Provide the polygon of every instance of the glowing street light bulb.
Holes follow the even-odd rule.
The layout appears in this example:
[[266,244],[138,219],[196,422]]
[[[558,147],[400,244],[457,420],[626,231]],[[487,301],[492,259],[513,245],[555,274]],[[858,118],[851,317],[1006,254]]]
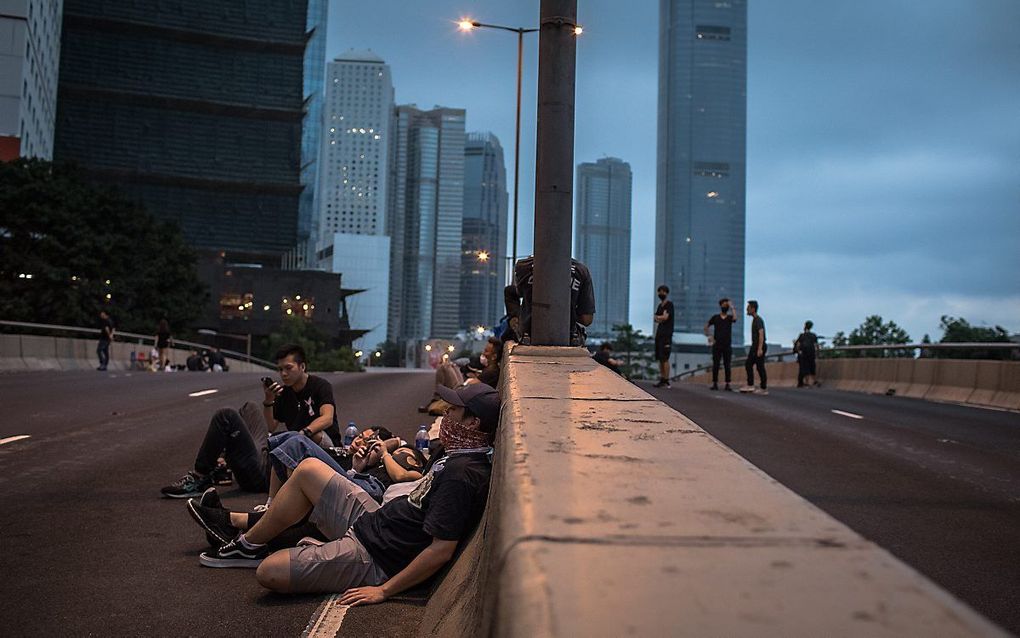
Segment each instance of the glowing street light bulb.
[[426,344],[424,348],[427,352],[429,352],[433,349],[432,348],[431,344]]
[[583,28],[579,25],[575,25],[574,30],[574,35],[581,35],[583,32]]
[[450,345],[446,348],[449,352],[453,352],[455,350],[455,346],[454,345]]
[[359,358],[363,356],[363,352],[361,350],[354,352],[354,356]]
[[382,355],[382,353],[378,351],[374,353],[374,355],[376,358],[380,358]]
[[472,31],[475,27],[473,20],[466,18],[462,18],[458,23],[459,30],[466,32]]

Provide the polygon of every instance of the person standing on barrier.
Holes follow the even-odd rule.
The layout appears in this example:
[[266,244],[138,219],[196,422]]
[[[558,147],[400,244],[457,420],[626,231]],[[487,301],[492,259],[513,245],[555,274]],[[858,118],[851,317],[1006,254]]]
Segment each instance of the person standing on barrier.
[[813,321],[805,321],[804,330],[794,343],[794,349],[798,358],[798,380],[797,387],[811,387],[817,384],[816,373],[816,355],[818,347],[818,337],[812,331]]
[[[740,392],[751,392],[762,395],[768,395],[765,363],[766,343],[765,322],[758,314],[758,303],[755,299],[747,302],[746,314],[752,318],[751,331],[751,346],[745,362],[745,368],[747,375],[747,385]],[[760,381],[760,389],[755,389],[754,372],[756,367]]]
[[711,390],[719,390],[718,381],[720,361],[722,361],[725,372],[725,391],[731,391],[732,328],[736,320],[735,312],[728,298],[719,299],[720,313],[714,315],[709,319],[704,328],[704,333],[708,337],[710,327],[714,328],[713,334],[709,337],[712,348],[712,381]]
[[98,371],[106,371],[108,366],[110,345],[114,337],[115,330],[115,326],[110,316],[105,310],[101,310],[99,314],[100,320],[100,333],[97,348],[97,355],[99,362]]
[[656,292],[660,302],[656,308],[653,320],[656,326],[655,331],[655,359],[659,362],[660,380],[653,386],[670,388],[670,363],[672,339],[675,325],[674,310],[674,305],[668,298],[670,290],[668,286],[664,284],[658,287]]

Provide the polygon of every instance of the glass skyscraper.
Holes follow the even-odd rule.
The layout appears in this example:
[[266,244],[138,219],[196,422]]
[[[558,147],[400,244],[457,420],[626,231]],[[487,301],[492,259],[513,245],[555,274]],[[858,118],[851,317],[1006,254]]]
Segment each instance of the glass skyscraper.
[[65,0],[54,159],[76,161],[97,181],[112,184],[143,203],[156,217],[178,223],[191,246],[279,256],[296,245],[302,184],[302,154],[308,13],[308,1],[247,0],[243,2],[209,2],[205,0]]
[[452,338],[460,329],[460,291],[461,245],[465,149],[465,110],[440,107],[425,112],[413,106],[402,105],[395,108],[395,122],[391,129],[390,178],[387,226],[391,241],[389,339],[400,341],[434,338]]
[[[658,137],[655,284],[668,284],[676,310],[676,331],[700,334],[708,318],[718,311],[717,299],[728,296],[740,310],[744,300],[747,28],[747,0],[660,0]],[[743,315],[740,311],[733,344],[743,344]],[[654,289],[648,290],[650,311],[655,306]]]
[[594,163],[583,163],[578,165],[575,189],[577,193],[575,245],[574,256],[587,265],[591,273],[597,308],[593,323],[587,330],[589,336],[611,338],[614,325],[629,324],[629,301],[632,174],[629,164],[617,158],[603,158]]
[[468,134],[465,150],[463,224],[462,231],[460,327],[464,329],[480,326],[491,329],[503,314],[503,290],[506,274],[506,245],[508,198],[503,150],[497,137],[491,133],[473,133]]
[[310,246],[314,246],[319,172],[318,160],[320,152],[323,120],[325,47],[327,35],[328,13],[328,0],[307,0],[306,30],[308,37],[304,58],[304,84],[305,114],[302,132],[301,155],[301,182],[303,186],[299,207],[297,239],[299,243],[311,240]]

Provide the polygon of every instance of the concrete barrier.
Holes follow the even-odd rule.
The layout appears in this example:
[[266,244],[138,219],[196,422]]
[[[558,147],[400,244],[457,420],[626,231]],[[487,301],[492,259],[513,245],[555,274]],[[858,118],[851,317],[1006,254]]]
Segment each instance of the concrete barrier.
[[934,371],[934,380],[932,386],[925,395],[925,399],[937,401],[964,403],[972,395],[978,381],[978,360],[959,360],[941,359],[936,365]]
[[21,344],[20,335],[0,334],[0,370],[19,370],[25,368],[25,364],[21,357]]
[[33,370],[60,370],[57,360],[55,341],[53,337],[26,335],[21,335],[21,356],[26,368]]
[[1020,410],[1020,363],[1009,362],[1004,364],[1000,374],[1000,378],[998,387],[992,398],[991,405],[995,407],[1014,410]]
[[421,635],[522,637],[569,636],[903,636],[1001,636],[1000,630],[916,572],[777,483],[681,415],[593,361],[581,349],[516,347],[508,356],[503,375],[504,404],[485,519],[427,604],[420,631]]
[[993,400],[1001,385],[1005,362],[999,361],[983,361],[977,361],[977,367],[975,385],[971,392],[966,399],[966,403],[977,405],[989,406],[993,404]]
[[935,367],[939,360],[929,359],[914,360],[913,371],[910,384],[903,393],[903,396],[915,398],[924,398],[928,393],[934,383],[935,377]]

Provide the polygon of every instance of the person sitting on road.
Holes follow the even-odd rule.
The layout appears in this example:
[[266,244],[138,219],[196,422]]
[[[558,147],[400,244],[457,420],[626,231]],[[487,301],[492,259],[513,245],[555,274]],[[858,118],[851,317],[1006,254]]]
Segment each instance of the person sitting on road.
[[602,343],[597,351],[592,358],[600,364],[610,369],[618,374],[622,374],[620,367],[623,363],[622,361],[611,357],[611,352],[613,351],[612,344],[608,341]]
[[[475,384],[455,390],[440,388],[440,394],[451,406],[442,420],[440,435],[446,451],[409,495],[396,498],[381,506],[360,488],[339,476],[319,459],[303,460],[265,513],[251,527],[220,548],[200,555],[200,564],[210,567],[257,567],[256,579],[266,588],[282,593],[342,592],[341,605],[376,604],[427,579],[452,559],[459,543],[466,539],[481,518],[486,502],[491,471],[490,456],[500,410],[498,394],[491,386]],[[266,544],[306,517],[331,541],[321,544],[303,539],[297,547],[270,554]],[[198,512],[213,525],[226,529],[245,526],[249,515],[205,507]]]
[[443,387],[454,389],[463,385],[465,380],[463,372],[455,361],[445,360],[437,366],[435,373],[435,381],[434,392],[428,403],[418,408],[419,412],[438,416],[443,414],[447,406],[443,402],[439,395],[438,388]]
[[220,348],[216,347],[213,351],[209,352],[208,357],[208,362],[210,370],[217,372],[224,372],[229,371],[229,366],[224,355],[221,352]]
[[188,371],[206,371],[206,366],[205,361],[201,354],[197,350],[193,350],[190,356],[186,360],[186,367]]
[[502,355],[502,341],[494,337],[490,337],[487,342],[484,350],[478,359],[482,369],[477,370],[466,381],[466,383],[482,383],[494,387],[498,387],[500,375],[500,366]]
[[296,431],[323,447],[331,446],[333,439],[340,440],[332,386],[324,379],[307,373],[304,350],[298,345],[285,345],[275,354],[281,383],[272,382],[268,377],[263,378],[264,399],[261,410],[249,402],[243,405],[240,411],[226,408],[215,412],[195,459],[194,469],[161,490],[162,495],[173,498],[186,498],[202,494],[214,481],[213,472],[217,465],[217,460],[222,454],[242,490],[265,493],[269,486],[269,423],[273,432]]

